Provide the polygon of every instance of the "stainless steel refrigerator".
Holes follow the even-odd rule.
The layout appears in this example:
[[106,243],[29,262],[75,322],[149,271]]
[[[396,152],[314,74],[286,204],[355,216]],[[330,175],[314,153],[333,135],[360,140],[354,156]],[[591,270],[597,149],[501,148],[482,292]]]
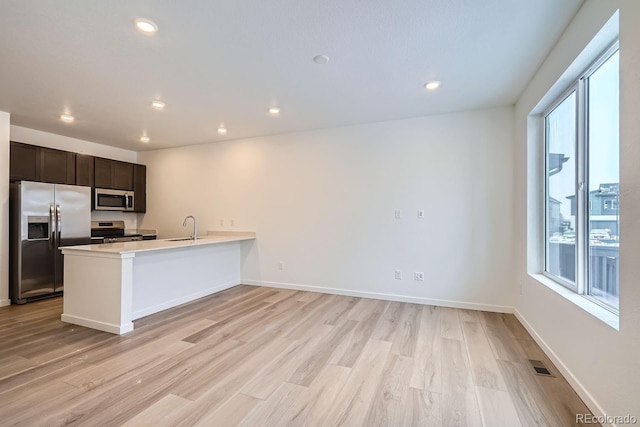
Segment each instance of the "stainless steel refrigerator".
[[58,247],[91,243],[91,188],[89,187],[22,181],[10,185],[10,291],[12,302],[22,304],[32,300],[50,296],[60,295],[63,290],[63,256]]

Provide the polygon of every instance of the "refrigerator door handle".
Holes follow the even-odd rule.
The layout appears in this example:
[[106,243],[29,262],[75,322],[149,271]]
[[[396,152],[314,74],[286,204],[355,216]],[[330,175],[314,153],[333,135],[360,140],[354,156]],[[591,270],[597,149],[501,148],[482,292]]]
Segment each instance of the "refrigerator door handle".
[[57,225],[56,224],[57,232],[57,242],[56,246],[57,248],[60,244],[61,238],[61,210],[60,205],[56,205],[56,209]]
[[50,206],[50,214],[49,227],[51,235],[51,237],[49,240],[49,245],[52,249],[57,247],[56,240],[56,221],[55,216],[54,207],[51,203]]

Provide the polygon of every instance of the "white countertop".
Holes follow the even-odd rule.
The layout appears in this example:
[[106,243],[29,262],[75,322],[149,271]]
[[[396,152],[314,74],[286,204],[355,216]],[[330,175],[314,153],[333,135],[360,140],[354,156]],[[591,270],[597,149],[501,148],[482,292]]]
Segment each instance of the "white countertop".
[[184,237],[180,238],[153,240],[147,240],[126,242],[85,245],[60,247],[63,253],[83,253],[122,254],[154,251],[210,245],[247,240],[251,240],[256,238],[256,232],[209,232],[206,236],[198,237],[195,241]]

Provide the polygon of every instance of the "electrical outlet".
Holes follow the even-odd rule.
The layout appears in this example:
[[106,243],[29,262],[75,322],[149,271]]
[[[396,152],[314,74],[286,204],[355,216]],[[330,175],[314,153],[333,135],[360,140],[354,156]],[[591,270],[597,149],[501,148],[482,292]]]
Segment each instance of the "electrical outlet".
[[414,280],[419,281],[424,281],[424,272],[415,272],[414,276]]
[[284,270],[284,264],[283,262],[279,262],[278,265],[278,269],[280,270]]
[[221,227],[224,227],[224,221],[222,218],[219,222]]
[[401,211],[400,209],[396,209],[395,212],[395,219],[401,219]]
[[420,219],[424,219],[425,217],[425,211],[421,209],[417,211],[417,218]]
[[395,279],[398,280],[402,280],[402,271],[400,270],[395,270]]
[[235,226],[235,221],[236,220],[232,219],[230,221],[230,226],[233,226],[231,227]]

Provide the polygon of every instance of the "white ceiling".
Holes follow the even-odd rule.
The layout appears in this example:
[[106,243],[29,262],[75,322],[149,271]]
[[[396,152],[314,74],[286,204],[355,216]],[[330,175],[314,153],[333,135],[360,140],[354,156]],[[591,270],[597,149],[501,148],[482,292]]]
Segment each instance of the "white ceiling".
[[[513,104],[581,4],[582,0],[243,0],[187,0],[183,1],[119,0],[1,0],[0,5],[0,110],[10,112],[12,124],[136,151],[362,123]],[[143,35],[134,28],[132,21],[140,16],[157,22],[160,31],[154,36]],[[427,92],[422,85],[432,79],[443,81],[437,92]],[[154,111],[149,104],[156,97],[167,103],[165,111]],[[64,124],[58,117],[65,111],[77,117],[73,124]],[[317,54],[329,55],[330,61],[322,66],[311,60]],[[278,117],[270,117],[266,110],[275,103],[283,110]],[[217,135],[216,130],[221,122],[229,129],[226,136]],[[137,140],[145,131],[152,140],[148,145]]]

